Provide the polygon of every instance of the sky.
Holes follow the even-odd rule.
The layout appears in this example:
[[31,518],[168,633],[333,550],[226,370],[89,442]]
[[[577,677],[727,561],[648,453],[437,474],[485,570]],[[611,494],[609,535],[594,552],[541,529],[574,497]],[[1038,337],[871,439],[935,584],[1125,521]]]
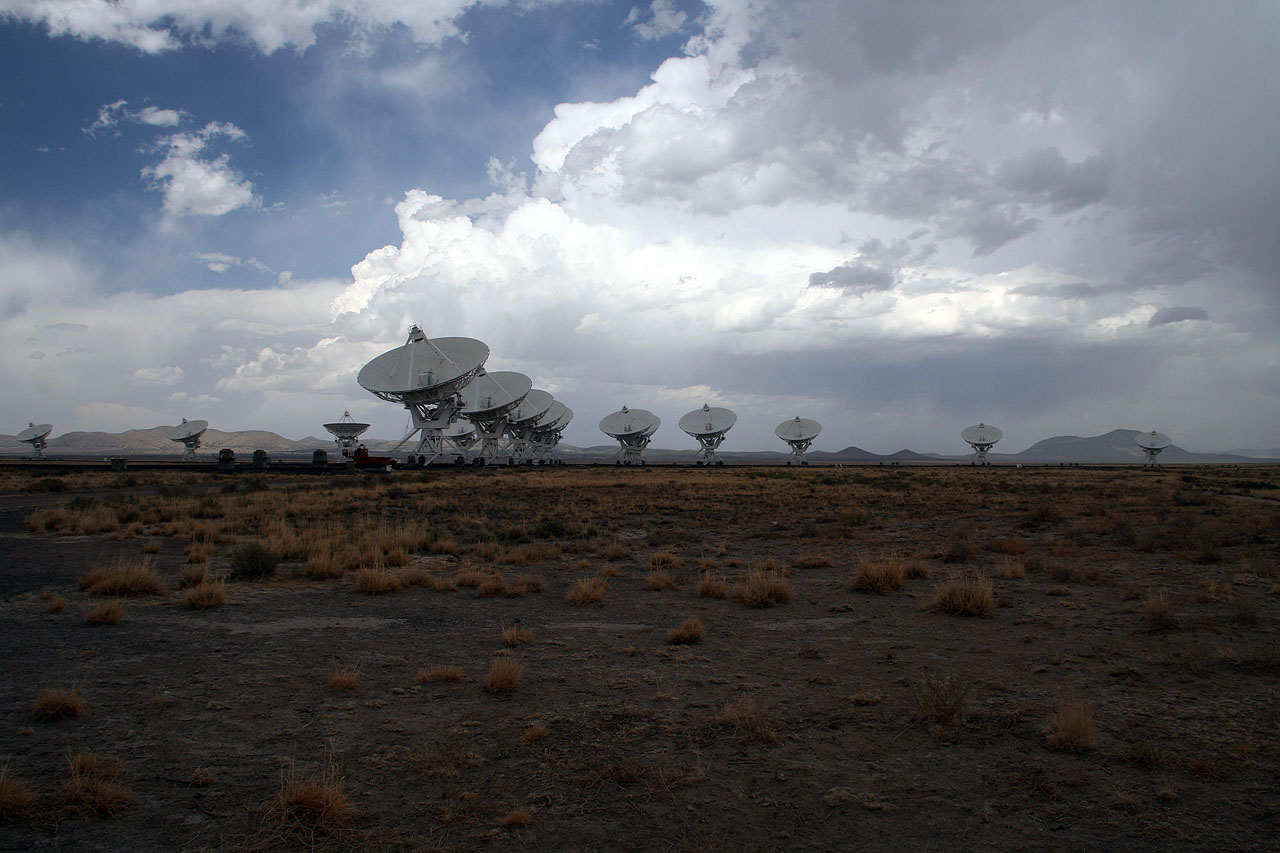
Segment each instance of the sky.
[[355,376],[366,361],[403,343],[413,323],[433,337],[473,336],[490,346],[489,369],[521,371],[576,412],[563,441],[580,446],[608,443],[597,423],[624,404],[662,417],[654,446],[696,448],[675,423],[704,402],[739,414],[723,450],[785,450],[773,427],[798,415],[824,424],[813,450],[964,452],[960,429],[984,421],[1005,431],[999,451],[1016,452],[1047,436],[1157,429],[1192,451],[1280,447],[1280,3],[1123,0],[1071,3],[796,0],[0,0],[0,434],[49,421],[55,432],[143,428],[203,417],[217,430],[266,429],[301,439],[348,411],[381,438],[405,433],[408,413],[360,389]]

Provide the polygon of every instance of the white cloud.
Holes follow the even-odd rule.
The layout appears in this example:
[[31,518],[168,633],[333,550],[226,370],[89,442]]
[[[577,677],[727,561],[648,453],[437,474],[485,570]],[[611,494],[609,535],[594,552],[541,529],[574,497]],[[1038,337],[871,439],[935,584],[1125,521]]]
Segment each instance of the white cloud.
[[108,130],[117,132],[116,128],[122,123],[128,122],[145,124],[154,127],[174,127],[181,123],[187,116],[186,112],[179,109],[159,108],[152,106],[146,106],[139,110],[128,110],[128,100],[120,99],[99,108],[98,115],[92,124],[82,129],[84,133],[93,136]]
[[639,40],[650,41],[659,39],[679,33],[684,26],[687,19],[686,13],[675,8],[673,0],[652,0],[647,10],[637,6],[632,7],[626,19]]
[[166,367],[152,367],[135,369],[129,378],[134,384],[145,385],[155,385],[170,386],[180,383],[183,379],[185,374],[182,368],[177,366],[170,366]]
[[[225,272],[234,267],[245,267],[268,275],[272,272],[268,266],[255,258],[243,259],[237,256],[221,252],[199,252],[192,256],[195,260],[205,265],[209,270],[219,273]],[[287,276],[287,272],[280,274]]]
[[223,138],[233,141],[242,141],[247,137],[241,128],[226,122],[210,122],[197,132],[173,134],[162,139],[158,145],[166,153],[160,163],[143,169],[141,175],[150,182],[150,187],[164,193],[163,209],[171,216],[197,215],[219,216],[241,208],[261,207],[261,199],[254,194],[252,183],[230,167],[227,153],[210,158],[201,156],[213,141]]

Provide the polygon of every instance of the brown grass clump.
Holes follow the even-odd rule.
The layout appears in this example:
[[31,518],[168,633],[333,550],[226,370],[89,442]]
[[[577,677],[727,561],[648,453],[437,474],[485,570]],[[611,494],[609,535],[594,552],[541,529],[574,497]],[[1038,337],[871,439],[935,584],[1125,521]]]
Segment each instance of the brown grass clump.
[[746,739],[766,743],[776,742],[778,737],[764,704],[751,695],[745,694],[737,699],[726,703],[713,721],[717,725],[733,729],[736,734]]
[[84,617],[86,624],[95,625],[115,625],[122,621],[125,613],[123,605],[118,602],[109,602],[91,608],[85,611]]
[[210,609],[224,605],[227,601],[225,584],[220,581],[206,581],[185,591],[182,601],[183,605],[192,609]]
[[910,687],[915,708],[915,717],[919,722],[944,726],[963,721],[968,713],[968,703],[973,684],[970,679],[953,673],[926,673]]
[[610,584],[602,577],[590,577],[581,579],[574,583],[566,594],[565,600],[569,605],[602,604]]
[[926,607],[955,615],[974,616],[990,616],[993,604],[993,586],[989,579],[980,575],[959,575],[939,586],[935,591],[934,598]]
[[118,558],[107,567],[96,567],[79,579],[77,585],[83,591],[91,595],[115,595],[120,596],[165,595],[167,591],[164,583],[151,567],[151,560],[147,558],[134,559],[126,558]]
[[455,585],[460,588],[469,588],[474,589],[478,587],[485,581],[491,577],[492,573],[473,569],[464,569],[457,572],[454,578]]
[[189,563],[196,564],[207,563],[208,559],[216,552],[216,546],[210,542],[200,542],[189,545],[185,550],[185,554]]
[[334,760],[328,760],[319,772],[300,780],[292,764],[282,780],[280,789],[270,810],[285,830],[290,830],[309,837],[316,832],[332,834],[350,822],[356,815],[356,810],[345,793],[345,780]]
[[69,604],[68,600],[59,596],[53,596],[47,602],[45,608],[45,613],[58,613],[63,611]]
[[1084,699],[1082,695],[1075,694],[1063,698],[1058,707],[1056,717],[1047,731],[1047,744],[1054,749],[1075,752],[1081,752],[1095,749],[1098,744],[1097,730],[1094,724],[1094,715],[1093,706]]
[[648,574],[645,580],[645,588],[649,590],[658,591],[669,589],[679,589],[676,580],[670,572],[663,570],[657,570]]
[[1174,611],[1173,599],[1166,590],[1157,590],[1148,594],[1143,606],[1143,617],[1148,627],[1153,630],[1159,630],[1176,628],[1178,623]]
[[823,568],[832,566],[830,559],[822,555],[814,555],[810,556],[806,555],[795,558],[792,562],[792,566],[797,569]]
[[735,597],[745,605],[751,607],[765,607],[790,602],[792,595],[792,588],[780,572],[755,569],[749,572],[742,585],[735,589]]
[[7,761],[0,769],[0,822],[7,822],[20,819],[25,816],[36,800],[36,795],[30,785],[23,779],[10,773]]
[[357,572],[356,581],[357,588],[364,593],[371,595],[380,595],[398,591],[401,587],[400,581],[394,574],[383,568],[362,568]]
[[882,560],[873,560],[865,557],[859,559],[858,568],[851,587],[856,591],[886,594],[901,588],[905,582],[906,574],[905,561],[898,557],[893,556]]
[[328,676],[326,682],[326,689],[331,692],[353,692],[358,685],[360,674],[360,668],[353,666],[340,666],[333,669]]
[[456,666],[436,665],[428,668],[420,668],[415,677],[415,683],[420,684],[440,682],[457,682],[463,680],[464,676],[463,670]]
[[88,704],[77,688],[46,687],[32,703],[31,712],[38,720],[51,721],[82,716],[88,709]]
[[313,553],[308,556],[305,565],[305,573],[309,578],[317,580],[329,579],[339,577],[344,573],[344,568],[336,555],[329,551]]
[[667,641],[671,644],[691,644],[700,641],[704,632],[703,622],[696,618],[686,618],[678,628],[670,629],[667,633]]
[[132,794],[120,781],[125,766],[119,757],[90,752],[68,752],[68,778],[63,784],[63,792],[71,808],[76,811],[108,817],[118,817],[132,801]]
[[519,623],[509,626],[503,625],[501,634],[503,643],[509,647],[514,647],[525,644],[531,643],[534,639],[535,635],[532,630],[524,628]]
[[526,744],[534,743],[544,739],[550,734],[550,730],[546,724],[541,722],[535,722],[526,727],[521,733],[520,742]]
[[997,569],[997,577],[1007,580],[1014,579],[1020,579],[1026,576],[1026,564],[1024,560],[1018,557],[1006,557],[1001,560]]
[[727,597],[729,593],[729,588],[727,583],[721,578],[709,572],[702,574],[698,590],[700,596],[718,599],[723,599]]
[[484,686],[486,691],[492,693],[513,693],[519,688],[522,672],[522,667],[519,661],[511,657],[497,657],[492,660],[489,672],[486,677]]
[[529,825],[532,819],[530,812],[526,809],[521,808],[509,812],[500,822],[503,827],[523,827]]
[[519,595],[544,592],[545,587],[545,579],[539,575],[527,574],[521,574],[508,587]]
[[202,564],[184,566],[179,573],[179,586],[183,589],[188,589],[204,583],[208,578],[208,567]]

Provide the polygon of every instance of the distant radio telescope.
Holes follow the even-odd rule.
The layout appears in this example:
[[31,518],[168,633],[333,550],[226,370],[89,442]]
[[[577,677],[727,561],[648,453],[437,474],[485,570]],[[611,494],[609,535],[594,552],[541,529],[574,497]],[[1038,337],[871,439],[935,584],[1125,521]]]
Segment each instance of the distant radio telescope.
[[342,457],[350,457],[352,449],[361,435],[369,428],[370,424],[355,422],[348,411],[344,411],[343,416],[338,422],[328,423],[323,425],[326,430],[335,436],[335,442],[340,445]]
[[52,424],[36,424],[29,422],[28,427],[20,432],[15,438],[20,442],[30,444],[34,451],[34,458],[39,459],[43,458],[43,452],[47,445],[47,438],[52,430]]
[[820,434],[822,427],[817,421],[810,419],[803,419],[798,416],[793,419],[782,422],[775,429],[775,434],[791,448],[791,455],[786,464],[809,465],[805,454],[815,438]]
[[696,439],[699,443],[699,450],[696,461],[696,465],[724,465],[716,452],[728,432],[736,422],[736,414],[727,408],[711,407],[705,403],[702,408],[685,414],[677,423],[680,429]]
[[533,437],[540,418],[548,412],[554,402],[554,398],[549,392],[539,389],[531,389],[518,406],[506,415],[507,433],[510,437],[512,458],[516,464],[530,465],[534,463],[533,452]]
[[185,449],[182,457],[182,461],[195,461],[195,452],[201,445],[201,439],[208,427],[208,422],[204,420],[187,421],[184,417],[180,424],[168,430],[166,434],[169,440],[183,444]]
[[482,369],[474,379],[463,388],[460,395],[462,402],[461,416],[473,424],[477,434],[479,446],[474,461],[475,465],[483,465],[502,454],[505,449],[503,443],[506,433],[508,414],[517,408],[532,388],[532,380],[526,375],[511,371],[497,371],[487,372]]
[[1144,467],[1154,467],[1158,465],[1157,456],[1166,448],[1172,444],[1172,439],[1166,435],[1154,430],[1135,436],[1135,442],[1143,450],[1145,458]]
[[989,465],[987,454],[991,447],[1002,438],[1002,431],[994,426],[979,423],[979,424],[966,427],[961,434],[962,439],[973,447],[975,452],[971,460],[971,465]]
[[660,418],[647,410],[633,409],[623,406],[620,411],[611,414],[602,419],[599,425],[600,430],[619,442],[620,448],[615,463],[623,465],[645,465],[644,452],[661,423]]
[[560,463],[555,454],[554,449],[559,442],[563,431],[573,418],[573,411],[559,401],[554,401],[547,411],[535,424],[532,434],[531,459],[539,465],[552,465]]

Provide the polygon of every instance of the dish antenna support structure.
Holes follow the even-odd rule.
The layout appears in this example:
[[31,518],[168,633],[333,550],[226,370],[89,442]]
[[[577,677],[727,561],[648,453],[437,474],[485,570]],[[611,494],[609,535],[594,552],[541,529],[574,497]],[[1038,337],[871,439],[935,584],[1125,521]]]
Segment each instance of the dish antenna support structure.
[[620,411],[608,415],[600,422],[599,427],[602,432],[619,442],[621,448],[615,458],[615,464],[626,465],[645,465],[644,452],[662,422],[659,417],[644,409],[632,410],[624,405]]
[[517,408],[532,388],[532,380],[526,375],[511,371],[486,372],[482,369],[471,383],[464,388],[461,393],[463,407],[462,416],[473,424],[476,431],[478,446],[473,464],[483,465],[507,452],[507,447],[504,441],[508,424],[507,415]]
[[532,434],[531,456],[533,462],[539,465],[550,465],[559,464],[560,460],[556,457],[554,449],[560,441],[562,433],[573,418],[573,411],[558,401],[554,401],[545,414],[537,421]]
[[358,384],[381,399],[402,404],[410,413],[411,428],[392,451],[399,449],[417,433],[422,433],[414,453],[429,452],[428,465],[442,454],[444,432],[456,419],[462,407],[460,391],[478,375],[489,355],[489,346],[473,338],[449,337],[432,340],[415,324],[410,329],[405,344],[376,357],[361,368],[357,378]]
[[516,464],[532,465],[535,461],[533,455],[534,442],[533,438],[540,418],[545,415],[555,401],[549,392],[539,389],[531,389],[517,407],[507,414],[506,430],[511,442],[511,459]]
[[169,440],[183,444],[185,449],[181,460],[188,463],[196,460],[195,452],[201,445],[201,439],[208,426],[208,422],[204,420],[189,421],[184,418],[180,424],[168,430],[166,434]]
[[989,465],[987,454],[991,447],[1002,438],[1002,430],[980,422],[978,425],[969,426],[962,430],[961,436],[964,441],[973,447],[975,452],[970,461],[971,465]]
[[1160,452],[1172,444],[1172,439],[1166,435],[1153,430],[1135,436],[1135,442],[1143,450],[1145,459],[1143,467],[1155,467],[1159,465],[1157,458]]
[[47,445],[47,438],[52,430],[52,424],[36,424],[29,422],[28,427],[17,434],[16,438],[19,442],[30,444],[34,451],[34,459],[42,459],[44,450]]
[[467,454],[476,441],[476,431],[470,422],[456,422],[444,431],[442,441],[445,452],[453,452],[456,456],[455,463],[460,465],[465,463]]
[[805,454],[814,440],[820,433],[822,428],[820,423],[811,419],[803,419],[798,416],[791,420],[785,421],[775,428],[775,435],[791,447],[791,455],[785,463],[789,466],[795,464],[805,466],[809,464]]
[[348,411],[344,411],[343,416],[338,422],[327,423],[322,426],[335,437],[335,442],[340,446],[342,457],[349,457],[359,438],[371,426],[366,423],[354,422]]
[[680,429],[696,439],[699,443],[699,449],[696,460],[697,465],[724,465],[716,452],[729,430],[736,422],[736,414],[727,408],[711,407],[705,403],[702,408],[688,413],[681,418],[678,425]]

